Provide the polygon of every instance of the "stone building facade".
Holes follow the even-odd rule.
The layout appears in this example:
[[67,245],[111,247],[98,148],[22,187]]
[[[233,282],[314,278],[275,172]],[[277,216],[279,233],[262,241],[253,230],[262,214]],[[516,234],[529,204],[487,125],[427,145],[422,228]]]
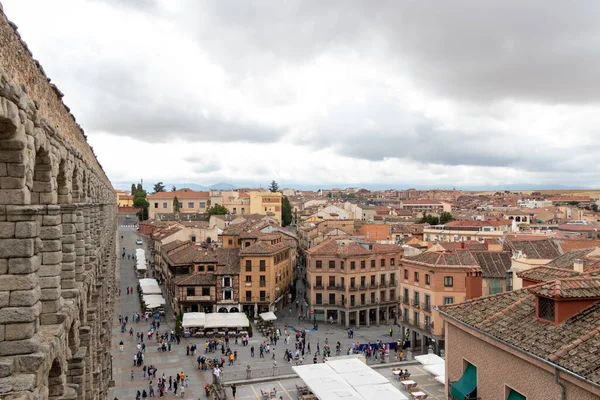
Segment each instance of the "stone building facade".
[[0,376],[0,399],[105,399],[112,373],[111,356],[111,321],[115,288],[116,236],[116,195],[106,175],[99,164],[80,127],[62,101],[62,93],[52,84],[19,35],[16,26],[7,19],[0,4]]

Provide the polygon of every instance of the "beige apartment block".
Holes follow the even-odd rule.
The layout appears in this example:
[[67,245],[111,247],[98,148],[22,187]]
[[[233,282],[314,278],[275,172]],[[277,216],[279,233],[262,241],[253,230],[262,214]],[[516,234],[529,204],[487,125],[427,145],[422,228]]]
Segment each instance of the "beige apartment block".
[[394,323],[398,314],[399,270],[400,260],[404,254],[401,246],[366,243],[359,243],[352,240],[342,240],[330,239],[312,248],[307,251],[307,277],[308,281],[307,294],[311,314],[307,315],[317,321],[334,321],[347,327],[360,325],[367,326]]
[[482,283],[481,270],[477,261],[469,250],[457,250],[453,253],[437,252],[427,252],[414,256],[404,258],[401,262],[401,275],[400,279],[401,293],[401,317],[399,321],[404,338],[408,336],[411,343],[411,348],[416,352],[426,353],[430,344],[434,349],[435,353],[439,354],[444,347],[444,327],[440,316],[434,307],[446,304],[461,303],[470,298],[481,296],[482,290]]
[[271,192],[266,190],[264,191],[252,191],[248,192],[250,199],[250,213],[255,214],[267,215],[273,217],[281,224],[281,218],[282,194],[278,192]]

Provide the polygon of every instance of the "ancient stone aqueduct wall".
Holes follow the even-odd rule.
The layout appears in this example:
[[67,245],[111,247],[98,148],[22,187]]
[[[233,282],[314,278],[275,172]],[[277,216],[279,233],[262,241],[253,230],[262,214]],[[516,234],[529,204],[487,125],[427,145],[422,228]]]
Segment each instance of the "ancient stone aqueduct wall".
[[111,322],[115,285],[114,274],[116,242],[116,201],[113,189],[86,140],[82,130],[61,100],[62,94],[49,80],[20,37],[15,26],[6,19],[0,3],[0,399],[105,399],[111,375]]

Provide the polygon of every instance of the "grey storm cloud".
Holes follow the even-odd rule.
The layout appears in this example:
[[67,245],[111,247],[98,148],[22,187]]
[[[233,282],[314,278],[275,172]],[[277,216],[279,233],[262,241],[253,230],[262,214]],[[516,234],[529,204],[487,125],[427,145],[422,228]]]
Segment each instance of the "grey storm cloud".
[[[474,101],[516,98],[552,103],[574,103],[597,102],[600,96],[600,85],[597,75],[600,65],[600,24],[596,23],[600,10],[600,2],[588,0],[576,4],[537,0],[527,2],[496,0],[482,2],[462,0],[449,2],[431,1],[379,1],[375,4],[369,1],[331,1],[325,2],[295,0],[282,2],[241,2],[213,1],[195,2],[189,6],[196,11],[188,13],[189,24],[194,23],[198,38],[215,37],[220,39],[202,42],[234,73],[240,68],[244,72],[255,63],[262,69],[268,64],[302,63],[319,54],[325,54],[335,48],[350,48],[363,56],[376,58],[385,63],[396,63],[423,87],[435,93]],[[380,51],[372,48],[375,37],[385,44]],[[204,23],[196,23],[198,17]]]

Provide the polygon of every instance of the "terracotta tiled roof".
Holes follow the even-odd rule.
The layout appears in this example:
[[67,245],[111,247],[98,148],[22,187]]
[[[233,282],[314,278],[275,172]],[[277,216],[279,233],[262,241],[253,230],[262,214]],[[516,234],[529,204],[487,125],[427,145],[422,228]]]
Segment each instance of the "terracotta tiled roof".
[[428,265],[438,267],[480,267],[477,261],[473,256],[470,251],[464,250],[458,250],[452,253],[426,252],[415,256],[403,258],[404,261],[414,262]]
[[527,258],[534,259],[555,259],[561,255],[560,249],[554,240],[550,239],[546,239],[542,240],[506,240],[504,244],[504,249],[507,251],[515,252],[520,250]]
[[510,225],[511,221],[503,219],[492,219],[494,220],[476,221],[452,221],[445,224],[445,226],[450,227],[476,227],[481,228],[479,227],[494,226],[501,226]]
[[532,292],[546,297],[557,298],[567,298],[571,299],[576,298],[600,298],[600,279],[594,279],[577,277],[575,278],[570,278],[558,279],[539,285],[533,287]]
[[576,250],[570,251],[563,254],[551,261],[546,265],[550,267],[573,269],[573,265],[574,261],[579,259],[583,260],[585,256],[594,251],[594,248],[588,248],[590,249]]
[[260,241],[251,245],[240,250],[240,255],[244,256],[245,255],[251,255],[264,254],[266,255],[275,253],[287,248],[289,248],[289,245],[282,242],[275,244],[271,244],[264,242]]
[[438,244],[447,250],[452,251],[461,249],[476,250],[487,250],[485,244],[476,241],[470,240],[472,241],[452,242],[439,242]]
[[511,258],[512,256],[510,252],[475,251],[471,251],[471,253],[477,261],[482,270],[482,278],[506,278],[506,271],[511,269]]
[[556,241],[559,246],[563,252],[568,252],[572,250],[583,249],[588,249],[594,247],[600,247],[600,240],[591,240],[569,239],[557,239]]
[[216,285],[216,276],[212,273],[195,272],[197,273],[194,273],[182,276],[177,276],[174,280],[174,284],[181,286],[209,285]]
[[161,246],[161,251],[165,253],[165,254],[174,249],[185,243],[179,240],[175,240],[175,241],[165,244]]
[[204,248],[200,246],[192,245],[168,255],[168,256],[172,264],[174,265],[178,264],[183,265],[187,265],[195,263],[216,263],[218,262],[216,254],[214,252]]
[[[441,313],[520,349],[571,371],[575,374],[596,383],[600,383],[600,374],[598,352],[600,345],[600,329],[598,329],[600,318],[600,301],[557,325],[549,324],[536,319],[536,296],[534,292],[540,285],[475,299],[465,303],[438,307]],[[594,280],[593,287],[585,289],[573,288],[574,292],[588,291],[596,295],[600,286],[599,280]]]
[[540,266],[527,270],[518,272],[517,275],[520,278],[538,282],[546,282],[554,280],[558,278],[567,278],[579,276],[580,274],[572,269],[567,269],[552,267],[544,266]]

